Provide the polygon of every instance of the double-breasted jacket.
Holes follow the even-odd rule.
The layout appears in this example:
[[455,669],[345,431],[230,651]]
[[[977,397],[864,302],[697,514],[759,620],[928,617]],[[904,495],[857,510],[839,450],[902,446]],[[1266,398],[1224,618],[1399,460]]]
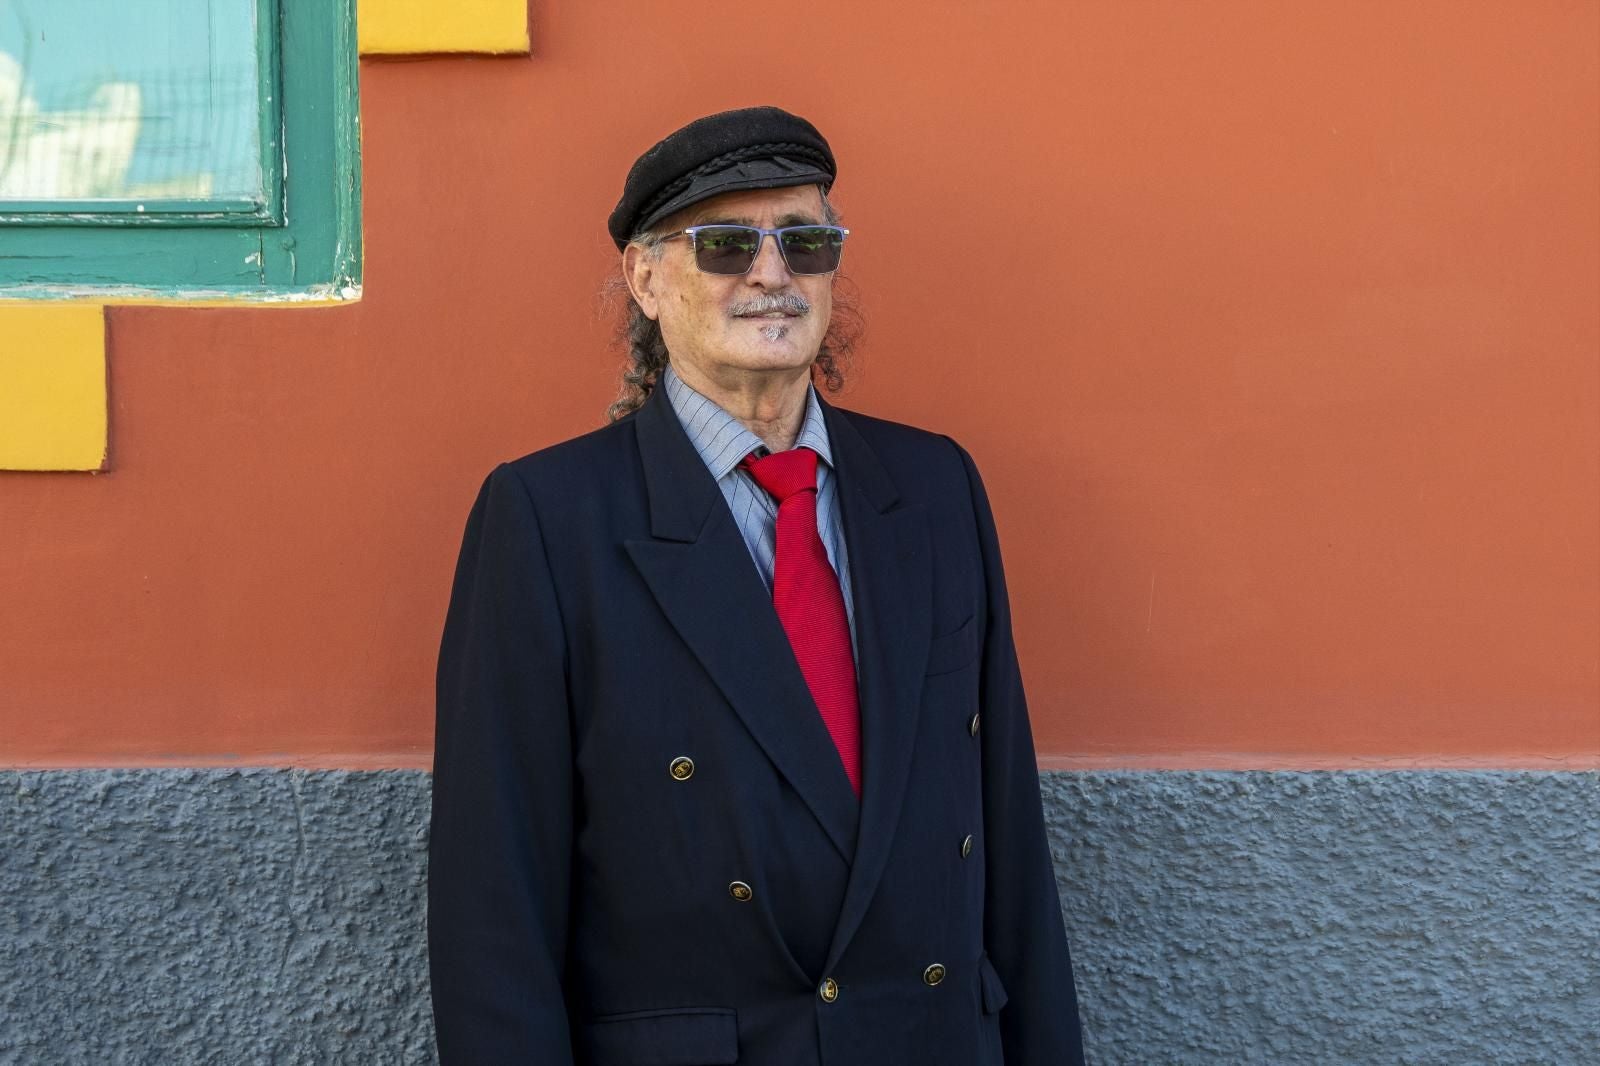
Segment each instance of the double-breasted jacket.
[[501,466],[488,477],[468,520],[440,651],[428,921],[434,1011],[443,1066],[525,1063],[600,1066],[893,1066],[899,1064],[1058,1066],[1082,1061],[1076,1002],[992,514],[972,459],[949,438],[824,404],[853,583],[862,727],[863,794],[857,801],[724,498],[658,388],[638,412],[605,428]]

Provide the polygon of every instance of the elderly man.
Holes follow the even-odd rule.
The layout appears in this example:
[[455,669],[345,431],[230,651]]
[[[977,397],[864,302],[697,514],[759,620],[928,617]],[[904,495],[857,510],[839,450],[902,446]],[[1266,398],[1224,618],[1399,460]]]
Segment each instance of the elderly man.
[[487,478],[467,525],[439,660],[429,922],[434,1007],[443,1064],[877,1066],[917,1063],[1053,1066],[1082,1062],[1075,992],[1049,851],[994,522],[972,459],[950,439],[824,403],[811,379],[837,383],[839,369],[827,342],[835,275],[846,238],[826,198],[836,174],[830,146],[810,123],[773,107],[704,117],[667,137],[635,162],[609,226],[634,303],[628,390],[608,427],[501,466]]

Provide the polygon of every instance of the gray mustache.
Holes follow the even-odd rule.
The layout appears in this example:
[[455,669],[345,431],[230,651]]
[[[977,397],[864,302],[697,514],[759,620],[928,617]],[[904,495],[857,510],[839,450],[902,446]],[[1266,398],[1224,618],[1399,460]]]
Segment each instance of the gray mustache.
[[808,314],[812,309],[808,300],[798,294],[788,293],[784,294],[763,294],[743,303],[735,304],[728,312],[734,317],[780,312],[795,315]]

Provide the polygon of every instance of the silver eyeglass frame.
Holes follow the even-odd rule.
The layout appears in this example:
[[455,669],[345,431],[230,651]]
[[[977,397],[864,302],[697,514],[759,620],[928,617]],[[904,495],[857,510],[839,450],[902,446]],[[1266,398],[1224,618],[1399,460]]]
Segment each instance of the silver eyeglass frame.
[[697,252],[699,248],[698,236],[701,231],[714,229],[723,230],[731,229],[758,234],[756,246],[749,263],[743,271],[725,274],[703,270],[696,259],[697,269],[720,276],[741,276],[749,272],[759,258],[764,240],[769,235],[773,237],[786,269],[795,276],[825,276],[838,272],[839,264],[831,270],[820,272],[807,272],[795,270],[790,263],[784,246],[783,235],[793,231],[822,229],[832,231],[839,235],[840,249],[840,264],[842,264],[843,245],[850,232],[848,228],[827,224],[805,224],[774,228],[765,228],[732,223],[710,223],[689,227],[666,236],[663,241],[685,236],[689,237],[691,250]]

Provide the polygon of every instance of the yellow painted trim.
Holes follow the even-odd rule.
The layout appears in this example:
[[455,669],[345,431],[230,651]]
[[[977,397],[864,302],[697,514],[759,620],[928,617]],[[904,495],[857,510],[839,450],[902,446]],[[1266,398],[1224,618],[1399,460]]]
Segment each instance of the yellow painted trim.
[[104,467],[107,450],[107,399],[104,314],[101,306],[71,303],[0,306],[0,470],[59,471],[99,470]]
[[358,0],[359,51],[363,54],[474,53],[529,53],[527,0]]

